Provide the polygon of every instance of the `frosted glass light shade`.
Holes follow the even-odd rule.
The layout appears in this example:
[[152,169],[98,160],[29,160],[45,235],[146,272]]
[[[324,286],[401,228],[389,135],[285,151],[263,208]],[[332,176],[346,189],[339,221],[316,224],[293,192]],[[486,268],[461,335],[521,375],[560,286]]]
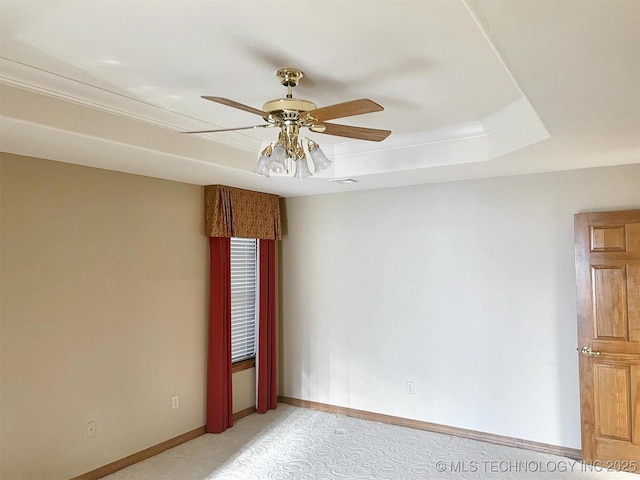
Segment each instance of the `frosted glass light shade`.
[[303,179],[313,175],[310,172],[306,158],[303,157],[295,161],[296,170],[295,171],[294,177],[298,179]]
[[322,151],[319,146],[315,145],[309,150],[309,154],[314,165],[314,171],[317,173],[329,167],[332,163],[325,155]]
[[261,154],[255,167],[253,172],[264,176],[269,178],[269,170],[271,169],[272,159],[263,153]]
[[284,161],[286,157],[286,153],[284,149],[281,145],[276,145],[273,150],[273,152],[272,156],[275,162],[284,163]]
[[270,170],[276,174],[280,174],[284,172],[287,166],[283,163],[279,163],[279,162],[274,161],[271,163]]
[[279,145],[274,147],[272,156],[273,162],[270,167],[273,172],[278,173],[283,173],[286,169],[286,153],[283,147]]

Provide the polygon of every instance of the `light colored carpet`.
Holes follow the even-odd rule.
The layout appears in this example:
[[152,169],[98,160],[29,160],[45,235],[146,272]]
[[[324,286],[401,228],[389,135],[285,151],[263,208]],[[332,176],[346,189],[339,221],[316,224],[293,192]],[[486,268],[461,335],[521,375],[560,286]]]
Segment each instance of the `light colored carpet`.
[[592,467],[567,458],[543,454],[445,435],[358,419],[280,404],[278,409],[263,415],[254,414],[235,423],[234,427],[219,435],[207,434],[104,478],[111,480],[185,480],[228,479],[241,480],[290,479],[294,480],[339,479],[500,479],[563,479],[640,480],[639,475],[607,471],[590,471]]

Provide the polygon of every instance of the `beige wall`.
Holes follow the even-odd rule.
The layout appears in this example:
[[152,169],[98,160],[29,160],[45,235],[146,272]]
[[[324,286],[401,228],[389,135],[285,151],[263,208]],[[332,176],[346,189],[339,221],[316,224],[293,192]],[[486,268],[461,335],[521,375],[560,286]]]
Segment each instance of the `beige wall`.
[[[640,209],[640,165],[613,167],[285,199],[288,232],[282,243],[280,383],[282,395],[569,447],[580,448],[573,230],[573,214],[592,209]],[[406,381],[413,381],[415,394],[406,394]]]
[[[207,241],[203,234],[202,187],[78,166],[3,154],[0,161],[1,197],[1,313],[0,476],[4,479],[61,479],[81,474],[205,424],[205,382],[208,263]],[[242,408],[252,405],[252,369],[235,383],[236,401]],[[93,420],[98,424],[96,437],[85,439],[85,424]],[[171,396],[179,395],[180,408],[171,410]]]
[[256,406],[256,387],[255,368],[250,368],[252,369],[243,370],[233,374],[233,412],[235,413]]

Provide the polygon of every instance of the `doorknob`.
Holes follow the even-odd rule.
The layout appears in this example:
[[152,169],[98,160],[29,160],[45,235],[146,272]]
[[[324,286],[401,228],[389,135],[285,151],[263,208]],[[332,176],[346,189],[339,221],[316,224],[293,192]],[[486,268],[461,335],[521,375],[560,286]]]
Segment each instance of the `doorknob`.
[[602,354],[598,351],[593,351],[590,346],[585,346],[579,351],[584,355],[592,355],[596,356]]

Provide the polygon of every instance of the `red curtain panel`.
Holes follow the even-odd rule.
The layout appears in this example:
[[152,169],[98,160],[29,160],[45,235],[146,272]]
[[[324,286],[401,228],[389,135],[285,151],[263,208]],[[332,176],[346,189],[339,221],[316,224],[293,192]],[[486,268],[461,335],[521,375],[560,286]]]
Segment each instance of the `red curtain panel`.
[[266,413],[269,409],[277,409],[277,382],[276,341],[276,307],[275,240],[259,240],[260,284],[260,297],[258,335],[258,349],[256,357],[257,377],[257,403],[256,408],[258,413]]
[[210,284],[209,341],[207,381],[207,433],[220,433],[233,425],[232,382],[231,341],[231,271],[230,238],[210,237]]

